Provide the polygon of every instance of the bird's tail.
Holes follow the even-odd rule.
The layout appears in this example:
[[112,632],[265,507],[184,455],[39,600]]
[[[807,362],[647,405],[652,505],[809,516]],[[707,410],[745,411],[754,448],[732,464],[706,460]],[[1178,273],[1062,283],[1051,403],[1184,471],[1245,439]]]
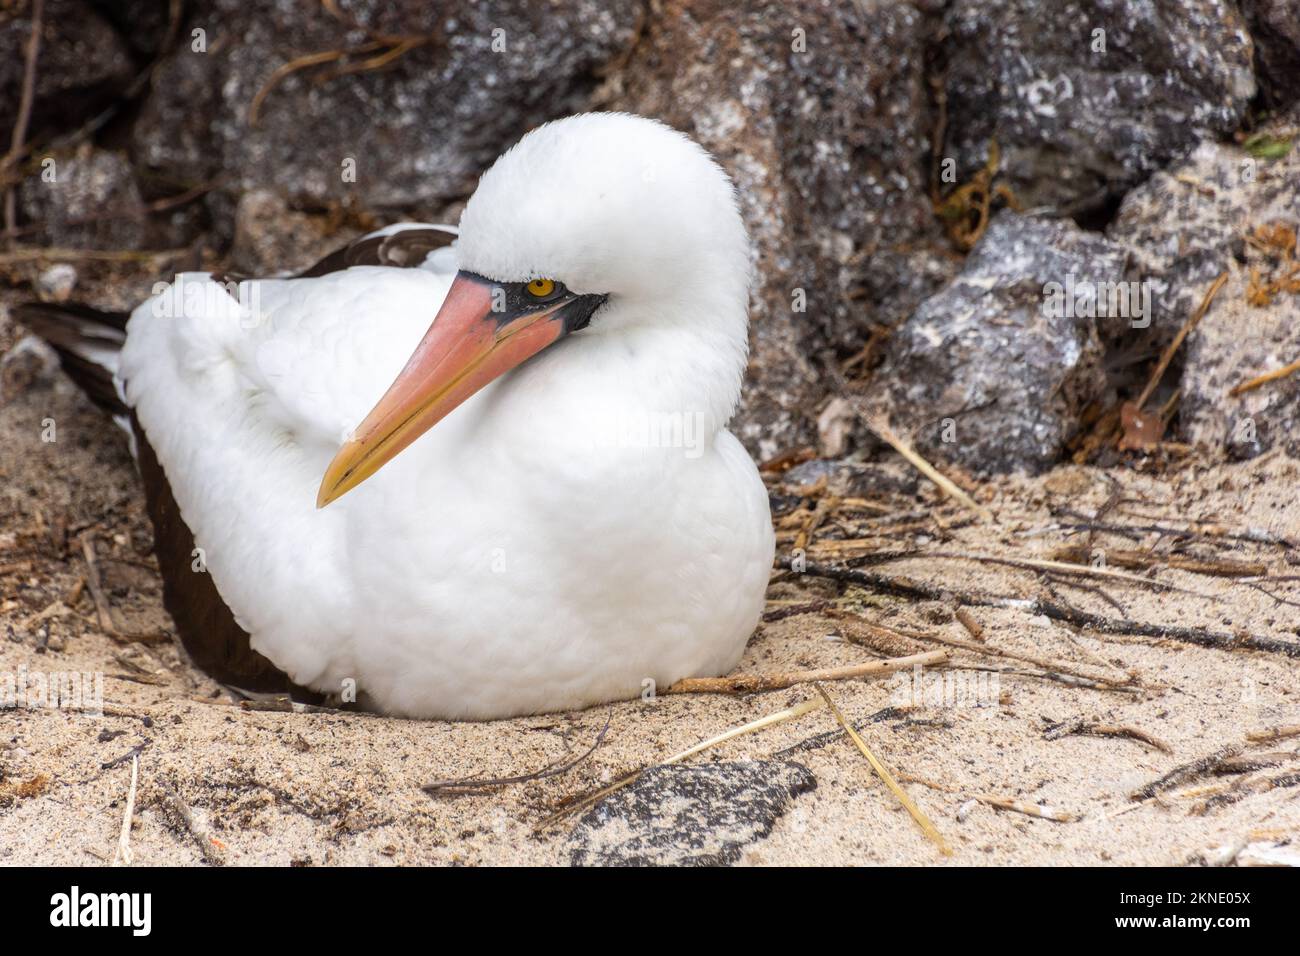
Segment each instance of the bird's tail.
[[56,304],[31,302],[15,307],[12,314],[17,321],[54,348],[65,371],[93,402],[116,417],[130,414],[116,381],[121,350],[125,342],[128,313],[104,311],[77,304]]

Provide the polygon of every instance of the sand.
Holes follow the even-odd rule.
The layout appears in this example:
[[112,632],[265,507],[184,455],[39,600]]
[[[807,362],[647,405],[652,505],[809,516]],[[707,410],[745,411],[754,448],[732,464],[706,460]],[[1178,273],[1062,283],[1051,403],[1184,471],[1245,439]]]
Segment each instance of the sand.
[[[105,716],[36,708],[0,712],[0,864],[104,864],[115,857],[136,752],[139,778],[130,843],[133,864],[566,864],[573,856],[572,821],[539,833],[538,824],[561,802],[738,725],[815,696],[809,685],[747,696],[683,695],[493,723],[420,722],[361,714],[248,711],[187,663],[168,632],[141,491],[121,435],[57,373],[25,374],[11,362],[0,422],[0,672],[103,672]],[[1294,856],[1300,816],[1300,736],[1253,743],[1247,733],[1300,722],[1298,661],[1277,653],[1200,647],[1178,641],[1074,631],[1022,609],[970,608],[989,647],[1043,658],[1104,680],[1140,682],[1140,693],[1092,689],[999,673],[993,701],[938,700],[905,707],[906,678],[841,681],[826,686],[851,721],[897,707],[864,728],[864,737],[951,844],[952,856],[941,856],[842,734],[825,708],[724,745],[692,761],[764,759],[810,738],[813,745],[785,756],[812,771],[817,788],[794,799],[766,836],[743,847],[739,864],[1180,864],[1230,858],[1242,847]],[[1198,457],[1106,470],[1068,465],[1038,479],[1008,478],[977,486],[976,494],[999,518],[996,526],[968,522],[926,482],[875,498],[881,509],[919,509],[936,518],[882,539],[880,547],[1041,557],[1081,536],[1051,529],[1062,507],[1093,515],[1117,485],[1123,492],[1106,520],[1132,524],[1200,519],[1300,538],[1300,464],[1272,453],[1244,464],[1210,463]],[[1300,585],[1270,584],[1277,598],[1227,578],[1161,568],[1154,576],[1187,592],[1091,579],[1133,619],[1300,640]],[[815,612],[764,623],[751,641],[739,671],[764,673],[861,663],[880,652],[847,641],[842,621]],[[870,567],[945,587],[1052,598],[1039,572],[933,556]],[[855,593],[841,607],[895,628],[973,641],[946,603]],[[97,540],[106,596],[126,631],[162,634],[157,644],[121,643],[104,634],[88,592],[69,600],[86,570],[77,536],[88,531]],[[596,752],[566,772],[477,794],[431,798],[420,787],[438,779],[523,774],[583,753],[609,719],[609,729]],[[1189,780],[1142,802],[1129,794],[1178,766],[1236,744],[1257,757],[1248,769]],[[1263,543],[1221,542],[1200,551],[1265,563],[1271,575],[1300,575],[1296,552]],[[772,611],[840,591],[830,582],[786,575],[771,587]],[[1170,750],[1126,737],[1046,734],[1049,726],[1076,719],[1135,728]],[[1101,593],[1052,582],[1057,595],[1094,614],[1119,615]],[[1068,823],[996,808],[980,796],[1048,809]],[[984,655],[957,654],[955,667],[1016,663]],[[1136,542],[1104,536],[1105,548],[1167,544],[1149,534]],[[988,672],[962,671],[971,686],[988,691]],[[18,337],[0,316],[0,352]],[[45,419],[56,422],[57,441],[41,441]],[[935,646],[898,639],[904,651]],[[888,466],[909,487],[905,464]]]

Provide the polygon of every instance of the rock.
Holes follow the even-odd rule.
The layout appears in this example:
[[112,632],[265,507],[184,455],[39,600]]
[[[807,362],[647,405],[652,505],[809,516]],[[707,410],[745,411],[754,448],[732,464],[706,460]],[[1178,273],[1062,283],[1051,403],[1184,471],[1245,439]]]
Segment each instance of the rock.
[[77,283],[78,275],[76,268],[69,263],[61,263],[52,266],[40,272],[37,278],[37,289],[43,300],[61,303],[68,301]]
[[160,3],[155,0],[91,0],[92,6],[113,25],[133,51],[142,57],[152,58],[158,54],[168,34],[170,3]]
[[852,431],[857,421],[856,412],[849,401],[839,396],[832,396],[823,409],[817,420],[819,454],[829,458],[838,458],[846,452]]
[[43,226],[42,234],[51,246],[106,249],[133,249],[145,245],[147,233],[146,211],[130,165],[122,154],[92,147],[88,142],[70,156],[54,156],[51,168],[52,180],[48,182],[43,170],[28,177],[21,186],[22,209],[25,221]]
[[978,472],[1041,471],[1051,466],[1075,429],[1080,412],[1103,393],[1107,383],[1101,367],[1102,351],[1092,312],[1106,304],[1106,296],[1089,297],[1088,289],[1125,280],[1126,252],[1097,234],[1084,232],[1067,221],[1036,218],[1005,212],[999,214],[971,253],[961,274],[949,286],[930,298],[892,336],[884,364],[875,372],[865,399],[866,407],[884,410],[897,430],[907,431],[920,452]]
[[[31,122],[27,138],[30,143],[44,133],[70,130],[105,107],[128,87],[136,71],[127,46],[111,25],[88,4],[79,0],[48,0],[44,7],[42,39],[38,55]],[[31,34],[30,0],[20,10],[13,10],[0,20],[0,128],[7,150],[9,133],[15,124],[22,88],[27,44]]]
[[761,459],[797,445],[817,444],[817,418],[835,385],[838,362],[861,350],[872,325],[897,323],[955,272],[959,263],[950,252],[927,199],[932,118],[926,87],[927,18],[912,4],[871,0],[853,3],[734,3],[727,0],[664,0],[628,60],[597,98],[602,105],[658,117],[693,136],[714,154],[738,183],[742,207],[757,253],[750,368],[736,432]]
[[1223,286],[1211,307],[1187,341],[1179,412],[1180,432],[1186,441],[1203,444],[1238,460],[1249,459],[1278,446],[1300,459],[1300,373],[1291,375],[1235,397],[1229,394],[1233,386],[1300,360],[1300,294],[1288,293],[1277,296],[1268,306],[1261,307],[1248,304],[1249,269],[1232,266],[1230,280]]
[[[1295,190],[1300,170],[1300,152],[1294,147],[1280,159],[1259,159],[1240,148],[1208,142],[1201,144],[1184,162],[1152,176],[1150,180],[1128,194],[1107,231],[1107,237],[1131,251],[1134,277],[1149,281],[1153,308],[1153,327],[1158,347],[1169,341],[1199,302],[1210,282],[1246,251],[1245,233],[1259,224],[1300,220],[1295,203]],[[1295,118],[1266,129],[1265,133],[1284,140],[1297,135]]]
[[[1215,278],[1226,270],[1229,279],[1183,347],[1179,433],[1184,440],[1208,445],[1236,457],[1251,457],[1280,443],[1294,454],[1300,451],[1300,379],[1291,377],[1234,398],[1227,393],[1233,386],[1300,358],[1300,297],[1286,290],[1260,299],[1260,306],[1247,302],[1253,270],[1262,285],[1279,278],[1292,267],[1294,254],[1286,251],[1300,222],[1300,150],[1294,147],[1281,158],[1259,159],[1240,147],[1204,142],[1184,163],[1157,175],[1127,196],[1107,236],[1131,250],[1133,274],[1150,282],[1159,341],[1166,341],[1200,303]],[[1280,142],[1295,138],[1300,130],[1300,113],[1295,113],[1263,131]]]
[[1202,139],[1237,130],[1256,89],[1252,66],[1252,43],[1232,0],[955,0],[946,14],[948,67],[946,83],[947,117],[946,155],[954,157],[962,180],[985,164],[991,138],[1000,146],[1002,175],[1026,208],[1048,206],[1065,215],[1096,210]]
[[1300,854],[1288,841],[1262,840],[1249,843],[1238,852],[1232,861],[1238,867],[1256,867],[1254,866],[1300,868]]
[[189,39],[163,61],[132,135],[139,162],[177,182],[204,183],[221,171],[235,174],[225,189],[226,197],[254,188],[270,189],[284,197],[315,202],[350,199],[367,208],[439,204],[469,194],[480,171],[523,132],[551,118],[580,110],[595,84],[595,72],[632,42],[639,6],[632,0],[563,0],[548,4],[544,15],[525,0],[461,1],[432,5],[361,0],[347,5],[344,15],[376,31],[424,39],[381,68],[332,76],[341,59],[287,75],[263,100],[257,125],[248,123],[254,99],[279,68],[302,54],[360,47],[370,38],[317,8],[272,0],[203,0],[187,18],[182,37],[202,29],[204,53]]
[[49,387],[53,385],[59,368],[58,354],[43,340],[32,334],[22,338],[0,358],[0,403],[5,403],[38,385]]
[[326,216],[310,214],[292,210],[281,196],[267,190],[253,190],[241,196],[236,212],[234,238],[231,251],[231,264],[235,272],[253,276],[270,276],[280,273],[301,271],[360,235],[360,229],[338,229]]
[[916,471],[909,465],[900,468],[896,462],[860,462],[849,460],[812,459],[791,468],[781,476],[780,482],[785,488],[797,489],[812,486],[825,479],[828,492],[841,497],[856,497],[879,498],[897,495],[911,496],[916,494],[919,486]]
[[1300,99],[1300,7],[1292,0],[1239,0],[1242,12],[1254,41],[1261,89],[1270,105],[1281,108]]
[[789,811],[796,796],[816,788],[816,778],[801,764],[770,761],[746,761],[698,765],[659,766],[644,772],[637,781],[601,801],[581,818],[568,839],[572,864],[598,866],[681,865],[714,866],[735,863],[746,846],[768,835],[779,818]]

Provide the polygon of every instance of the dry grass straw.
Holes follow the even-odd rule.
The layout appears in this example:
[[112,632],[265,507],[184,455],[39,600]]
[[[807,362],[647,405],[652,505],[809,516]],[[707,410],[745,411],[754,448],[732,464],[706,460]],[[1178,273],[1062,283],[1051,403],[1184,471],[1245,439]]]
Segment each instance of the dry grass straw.
[[822,706],[822,702],[814,697],[800,703],[749,722],[707,739],[662,761],[642,767],[624,776],[612,784],[565,805],[546,818],[536,827],[537,832],[546,829],[565,818],[589,808],[612,794],[636,781],[642,774],[653,767],[677,764],[735,738],[757,732],[780,723],[798,718]]
[[945,856],[951,855],[952,851],[930,819],[901,787],[887,768],[873,753],[862,738],[846,719],[821,683],[815,683],[815,687],[843,729],[860,751],[866,758],[876,773],[909,813],[929,839],[934,842]]
[[978,503],[968,494],[934,467],[897,434],[882,416],[871,416],[866,419],[868,427],[947,494],[975,513],[982,519],[990,523],[995,520],[992,512]]

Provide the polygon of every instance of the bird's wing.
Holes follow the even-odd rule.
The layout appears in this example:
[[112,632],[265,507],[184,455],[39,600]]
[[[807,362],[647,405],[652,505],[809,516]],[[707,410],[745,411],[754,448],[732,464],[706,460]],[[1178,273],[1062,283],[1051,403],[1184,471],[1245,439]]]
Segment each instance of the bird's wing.
[[322,474],[346,432],[357,425],[396,376],[437,313],[454,273],[454,262],[444,255],[442,264],[425,260],[420,268],[355,266],[309,278],[248,280],[231,287],[203,273],[182,274],[164,292],[137,308],[130,319],[118,369],[125,395],[166,476],[183,521],[193,533],[195,551],[239,625],[251,635],[252,647],[266,653],[299,684],[320,684],[324,664],[350,674],[349,636],[356,627],[346,545],[346,509],[315,510],[315,496]]
[[[442,270],[458,231],[450,225],[425,223],[397,223],[363,235],[331,253],[301,272],[277,274],[282,278],[312,278],[353,267],[363,265]],[[214,279],[227,283],[235,283],[258,277],[232,271],[212,275]]]
[[[338,446],[393,380],[434,317],[455,272],[454,251],[443,243],[432,250],[431,234],[446,237],[447,233],[423,227],[371,234],[328,258],[341,267],[308,278],[235,280],[201,273],[183,273],[167,290],[137,308],[132,316],[121,376],[133,406],[153,395],[225,395],[249,426],[281,430],[288,441]],[[344,263],[364,259],[393,261],[404,256],[408,268]]]
[[322,259],[310,268],[299,274],[302,278],[318,276],[354,266],[367,265],[413,268],[430,268],[437,272],[440,268],[439,251],[450,247],[457,234],[453,227],[443,225],[416,223],[401,223],[378,230],[361,237]]
[[336,448],[362,419],[396,377],[432,321],[448,289],[451,276],[421,270],[360,266],[310,279],[274,280],[241,284],[240,293],[251,314],[251,325],[226,348],[244,384],[248,405],[263,414],[263,426],[286,428],[298,442],[321,441]]
[[117,371],[118,355],[125,340],[126,313],[105,311],[74,303],[53,303],[27,302],[14,307],[12,316],[55,350],[65,371],[95,404],[116,417],[123,416],[128,412],[115,387],[114,377]]

